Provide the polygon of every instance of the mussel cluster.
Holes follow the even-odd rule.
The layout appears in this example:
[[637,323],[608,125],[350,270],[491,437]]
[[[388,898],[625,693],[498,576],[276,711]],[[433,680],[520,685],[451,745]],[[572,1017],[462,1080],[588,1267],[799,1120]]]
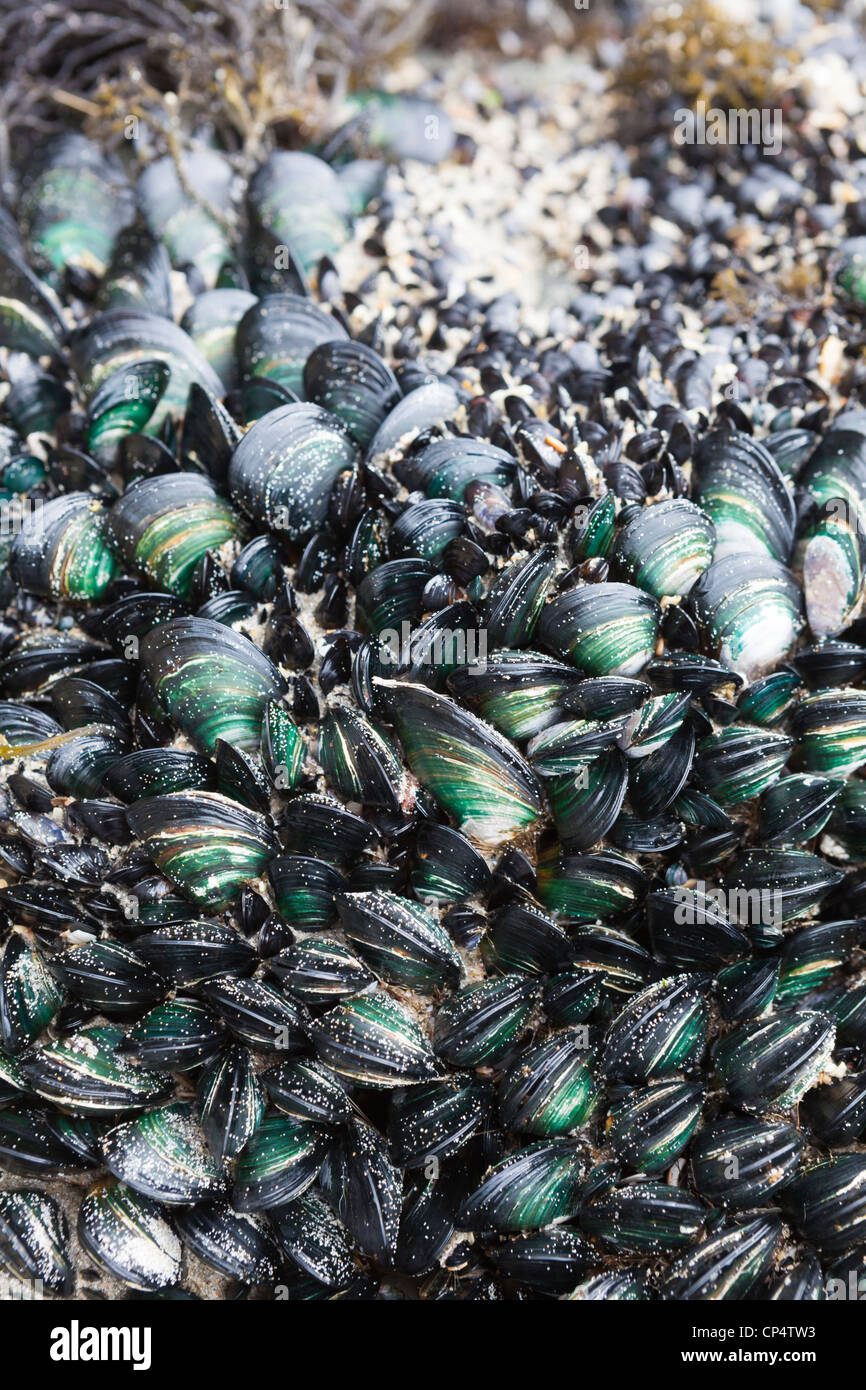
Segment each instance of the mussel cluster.
[[4,518],[0,671],[0,930],[0,1261],[0,1271],[56,1295],[86,1297],[93,1267],[123,1291],[182,1292],[190,1259],[257,1295],[307,1299],[820,1299],[866,1267],[866,876],[866,630],[860,617],[866,555],[866,411],[818,406],[780,338],[766,354],[764,413],[714,408],[703,359],[678,345],[669,296],[655,283],[632,327],[611,327],[603,343],[525,331],[515,299],[437,292],[414,313],[342,289],[335,260],[371,199],[389,216],[380,160],[275,151],[245,188],[239,241],[211,213],[239,199],[231,167],[216,150],[152,164],[133,187],[126,170],[78,134],[47,145],[23,172],[17,211],[2,214],[0,498]]

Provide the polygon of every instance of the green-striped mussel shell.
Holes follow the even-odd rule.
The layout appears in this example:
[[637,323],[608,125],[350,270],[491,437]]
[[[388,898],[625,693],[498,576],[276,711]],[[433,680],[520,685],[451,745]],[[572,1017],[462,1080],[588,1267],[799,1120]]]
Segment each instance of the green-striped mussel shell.
[[275,1112],[266,1114],[237,1160],[236,1177],[231,1199],[234,1209],[243,1212],[264,1210],[295,1200],[315,1181],[330,1141],[330,1131],[320,1126],[296,1121],[283,1114]]
[[393,1160],[400,1166],[412,1169],[425,1166],[430,1159],[441,1160],[458,1152],[479,1129],[490,1108],[490,1094],[487,1087],[476,1077],[450,1077],[392,1092],[388,1120],[388,1136]]
[[351,1103],[344,1087],[332,1071],[314,1059],[289,1058],[261,1073],[261,1080],[270,1099],[277,1108],[297,1121],[310,1121],[321,1124],[339,1124],[348,1120],[352,1114]]
[[579,1148],[570,1142],[560,1140],[534,1142],[495,1165],[477,1189],[466,1198],[457,1215],[457,1226],[466,1230],[493,1230],[505,1233],[534,1230],[574,1215],[577,1209],[584,1166]]
[[844,791],[835,779],[807,774],[795,774],[782,778],[765,793],[762,805],[759,835],[761,842],[769,846],[790,847],[811,840],[822,831],[834,813],[834,807],[841,806],[844,800]]
[[463,832],[483,843],[498,844],[517,831],[530,829],[543,813],[540,787],[530,767],[506,739],[450,700],[423,687],[376,679],[373,687],[383,696],[411,769],[447,812],[454,816]]
[[202,1130],[212,1152],[218,1159],[235,1158],[257,1128],[264,1114],[265,1098],[261,1083],[254,1071],[250,1051],[242,1045],[232,1043],[220,1056],[204,1066],[197,1080],[197,1099]]
[[399,985],[429,993],[441,986],[455,986],[459,982],[461,967],[460,958],[445,930],[424,906],[390,892],[374,890],[362,893],[347,893],[337,896],[337,906],[343,930],[349,942],[380,977]]
[[691,1162],[697,1192],[715,1206],[747,1211],[774,1203],[776,1192],[796,1174],[805,1139],[793,1125],[773,1120],[762,1121],[724,1114],[711,1122],[694,1140],[691,1150]]
[[811,1166],[787,1185],[782,1194],[782,1203],[798,1233],[811,1244],[816,1245],[825,1256],[839,1255],[863,1244],[866,1237],[866,1154],[844,1152]]
[[320,723],[317,757],[327,782],[338,790],[347,800],[398,809],[404,773],[399,757],[392,743],[381,728],[348,705],[339,705],[328,710]]
[[601,1103],[601,1085],[597,1070],[597,1056],[594,1050],[585,1048],[579,1032],[566,1030],[522,1053],[505,1074],[498,1088],[498,1106],[501,1124],[511,1132],[523,1132],[543,1138],[567,1136],[589,1122]]
[[225,1191],[225,1183],[220,1164],[209,1151],[192,1107],[185,1103],[179,1102],[145,1114],[109,1130],[102,1138],[100,1147],[105,1165],[118,1179],[142,1194],[167,1205],[182,1204],[218,1197]]
[[0,1044],[9,1054],[20,1054],[46,1028],[63,1002],[64,991],[39,949],[20,932],[13,932],[8,938],[0,960]]
[[786,935],[780,956],[780,977],[777,995],[779,1001],[790,1001],[818,989],[849,960],[856,946],[861,946],[866,938],[866,923],[860,918],[807,924]]
[[141,642],[141,661],[157,699],[179,727],[203,753],[213,754],[218,738],[249,753],[258,750],[266,702],[285,693],[285,681],[271,661],[246,638],[219,623],[198,617],[172,619],[153,628]]
[[73,1267],[70,1254],[68,1226],[64,1212],[55,1198],[39,1191],[19,1190],[0,1194],[0,1270],[13,1281],[22,1280],[22,1288],[37,1280],[53,1294],[70,1294],[73,1284]]
[[789,556],[794,536],[796,517],[793,496],[773,456],[765,446],[745,433],[716,430],[705,436],[696,449],[693,470],[695,498],[715,526],[716,536],[715,559],[719,560],[729,555],[748,554],[786,562]]
[[329,1006],[365,990],[376,981],[376,977],[359,958],[340,942],[326,937],[317,936],[281,950],[268,960],[268,967],[293,999],[307,1006]]
[[708,1216],[707,1208],[687,1190],[658,1181],[644,1181],[617,1186],[582,1203],[580,1211],[580,1225],[582,1230],[615,1251],[655,1254],[679,1249],[690,1244],[701,1233]]
[[340,1077],[359,1085],[386,1088],[420,1082],[436,1075],[439,1067],[426,1039],[414,1017],[403,1007],[382,991],[350,999],[309,1024],[308,1030],[319,1058]]
[[715,536],[713,524],[699,506],[683,498],[676,498],[644,507],[624,528],[618,537],[616,557],[624,578],[658,598],[686,594],[713,559]]
[[661,1292],[664,1299],[691,1301],[721,1301],[746,1299],[771,1269],[782,1232],[781,1222],[774,1216],[763,1216],[753,1220],[739,1223],[710,1236],[693,1250],[678,1257],[670,1267],[662,1283]]
[[605,1125],[605,1136],[617,1158],[634,1170],[649,1174],[661,1173],[669,1167],[673,1159],[686,1147],[700,1119],[704,1097],[703,1088],[696,1084],[682,1081],[662,1080],[633,1090],[610,1107]]
[[803,765],[807,770],[842,779],[866,763],[866,693],[852,688],[835,690],[822,690],[804,697],[794,712],[791,725]]
[[336,895],[345,889],[346,881],[338,869],[320,859],[299,855],[274,857],[268,865],[268,874],[274,893],[278,911],[289,924],[305,932],[319,931],[328,927],[337,919]]
[[753,729],[734,724],[708,736],[697,745],[696,773],[706,791],[723,807],[740,803],[758,796],[775,781],[788,759],[794,746],[794,739],[767,730]]
[[159,1004],[136,1023],[127,1034],[120,1045],[121,1052],[141,1065],[158,1072],[190,1071],[218,1053],[225,1040],[225,1034],[218,1020],[211,1011],[197,1000],[185,998],[178,995]]
[[118,1277],[133,1289],[148,1292],[172,1288],[180,1283],[182,1251],[181,1243],[171,1222],[157,1203],[133,1190],[122,1182],[105,1181],[90,1190],[82,1201],[78,1218],[78,1236],[83,1248],[99,1267]]
[[450,1065],[462,1067],[475,1067],[492,1062],[503,1056],[526,1030],[532,1011],[540,996],[540,986],[534,979],[519,975],[506,975],[499,979],[488,980],[468,986],[451,996],[437,1011],[434,1029],[434,1047],[437,1054]]
[[238,520],[232,510],[219,496],[210,480],[201,474],[179,473],[167,477],[143,478],[132,484],[113,507],[109,515],[110,534],[127,566],[158,587],[182,597],[188,597],[195,567],[208,551],[217,550],[237,534]]
[[227,478],[233,501],[252,518],[285,535],[291,541],[299,541],[319,529],[325,520],[329,495],[339,475],[355,465],[358,455],[356,446],[338,419],[311,403],[290,403],[266,414],[252,425],[233,451]]
[[506,566],[491,584],[482,607],[482,621],[487,634],[487,641],[494,648],[520,648],[532,640],[554,574],[556,554],[554,546],[546,545],[541,547],[527,557],[518,559]]
[[575,922],[590,921],[626,915],[635,909],[645,896],[650,880],[637,862],[616,851],[602,850],[592,854],[562,856],[556,851],[540,859],[538,874],[540,900],[548,910]]
[[256,1049],[296,1052],[306,1048],[305,1012],[299,1005],[271,985],[256,979],[225,976],[208,982],[201,989],[215,1013],[224,1021],[234,1037]]
[[583,678],[574,669],[546,655],[528,650],[503,649],[488,653],[485,661],[455,669],[448,677],[448,688],[463,702],[510,739],[520,741],[561,720],[578,698],[576,692]]
[[137,802],[126,811],[130,826],[162,873],[191,901],[215,910],[226,907],[246,883],[262,874],[275,846],[273,835],[263,818],[216,793],[201,792],[197,794],[176,793]]
[[818,905],[826,894],[842,880],[844,874],[819,856],[801,850],[768,848],[744,851],[726,871],[722,881],[728,904],[728,912],[733,921],[751,926],[753,936],[762,925],[771,936],[770,945],[780,935],[783,924],[806,914]]
[[143,359],[120,367],[102,380],[89,402],[85,435],[85,442],[89,453],[108,468],[115,464],[119,444],[126,435],[150,432],[148,427],[167,388],[171,373],[167,362],[159,359]]
[[542,611],[538,624],[538,638],[553,654],[596,676],[618,674],[631,677],[643,669],[653,652],[658,632],[660,610],[656,600],[643,590],[624,583],[605,582],[574,587],[551,601]]
[[743,690],[738,699],[737,705],[741,718],[748,722],[761,727],[774,727],[784,719],[794,706],[796,696],[802,685],[802,679],[794,668],[782,668],[758,680]]
[[51,1042],[22,1058],[21,1069],[27,1085],[35,1094],[76,1114],[99,1116],[146,1108],[164,1098],[167,1088],[165,1078],[128,1060],[117,1051],[124,1035],[119,1028],[90,1024],[84,1029]]
[[766,675],[786,657],[803,625],[801,592],[791,572],[775,559],[757,554],[733,554],[715,560],[694,585],[689,597],[711,650],[730,669],[750,681]]
[[579,854],[600,841],[618,817],[628,788],[628,774],[626,758],[619,749],[612,748],[583,764],[577,770],[545,778],[544,784],[562,848],[566,855]]
[[708,1011],[705,977],[686,974],[660,980],[633,996],[624,1006],[608,1031],[601,1059],[601,1072],[610,1079],[639,1084],[675,1073],[699,1060],[706,1042]]
[[747,1023],[735,1028],[716,1043],[713,1050],[713,1065],[735,1104],[760,1113],[769,1109],[783,1110],[797,1103],[816,1082],[821,1071],[832,1055],[835,1033],[833,1021],[824,1014],[807,1011],[797,1012],[792,1011]]
[[411,873],[412,888],[419,900],[426,903],[457,902],[483,891],[489,886],[491,878],[490,871],[483,857],[460,832],[428,820],[422,822],[416,838]]
[[100,598],[116,573],[116,561],[106,539],[105,524],[106,514],[99,500],[86,493],[71,492],[47,502],[37,501],[33,503],[13,541],[9,556],[10,573],[15,582],[28,591],[41,596],[89,601]]

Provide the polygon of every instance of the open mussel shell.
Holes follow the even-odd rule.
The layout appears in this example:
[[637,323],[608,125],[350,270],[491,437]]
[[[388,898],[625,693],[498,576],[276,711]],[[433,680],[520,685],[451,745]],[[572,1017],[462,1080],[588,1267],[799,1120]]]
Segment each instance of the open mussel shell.
[[700,1059],[706,1042],[709,1009],[706,998],[707,982],[704,977],[684,974],[658,981],[636,994],[627,1002],[613,1022],[606,1036],[600,1063],[602,1073],[611,1080],[640,1084],[676,1073]]
[[480,842],[497,844],[517,831],[530,828],[542,814],[542,800],[538,782],[528,765],[506,739],[445,697],[419,686],[376,679],[373,687],[384,700],[388,715],[392,719],[412,771],[443,807],[458,820],[460,829]]
[[554,599],[541,611],[537,633],[540,642],[557,656],[596,676],[613,675],[634,676],[643,669],[653,652],[661,613],[656,600],[643,590],[624,583],[605,582],[575,586]]
[[787,562],[793,542],[796,519],[793,497],[775,459],[766,447],[747,434],[716,430],[704,437],[695,453],[693,472],[696,499],[715,526],[716,536],[715,559],[720,560],[728,555],[746,553]]
[[542,1141],[532,1143],[495,1165],[476,1190],[465,1199],[457,1214],[457,1227],[466,1230],[491,1230],[506,1233],[534,1230],[573,1216],[578,1210],[584,1166],[580,1149],[575,1144],[562,1140]]
[[358,450],[339,420],[314,403],[293,403],[268,412],[249,429],[234,450],[227,477],[232,498],[249,516],[296,542],[319,529],[326,518],[329,494],[339,475],[356,464]]
[[171,619],[153,628],[141,643],[141,662],[160,704],[197,747],[211,755],[219,738],[245,751],[258,750],[266,701],[283,695],[287,685],[274,664],[251,641],[218,622],[197,617]]
[[713,559],[715,536],[714,526],[702,509],[686,499],[679,498],[665,501],[643,508],[624,528],[617,541],[616,557],[623,577],[658,598],[686,594]]
[[136,1192],[122,1182],[103,1181],[89,1191],[82,1201],[79,1211],[77,1233],[83,1249],[102,1269],[119,1278],[132,1289],[149,1292],[171,1288],[180,1283],[182,1247],[173,1225],[156,1202]]
[[131,828],[160,870],[186,897],[211,909],[225,908],[245,883],[260,876],[275,848],[274,835],[260,816],[216,793],[201,792],[197,794],[178,793],[139,801],[128,809],[127,816]]
[[167,477],[144,478],[133,484],[115,504],[109,515],[110,534],[127,566],[158,587],[184,598],[188,598],[195,567],[208,551],[217,549],[236,534],[238,523],[234,512],[218,495],[212,483],[201,474],[178,473]]
[[707,1220],[707,1207],[686,1190],[660,1181],[643,1181],[623,1184],[589,1198],[582,1203],[579,1216],[581,1230],[615,1251],[639,1254],[656,1254],[680,1249],[692,1243],[701,1232]]
[[18,1190],[0,1194],[0,1269],[10,1280],[21,1280],[24,1288],[36,1281],[53,1294],[63,1295],[71,1292],[74,1280],[66,1216],[55,1198],[39,1191]]
[[64,991],[40,950],[23,933],[15,931],[9,936],[0,959],[0,1046],[13,1056],[23,1052],[51,1021],[63,1002]]
[[130,1061],[118,1051],[124,1035],[119,1028],[97,1025],[90,1025],[78,1032],[61,1037],[27,1055],[21,1062],[21,1071],[27,1086],[38,1096],[59,1105],[75,1114],[99,1116],[143,1109],[164,1099],[169,1088],[164,1077]]
[[9,557],[10,573],[15,582],[28,591],[44,597],[91,600],[100,598],[115,575],[116,562],[107,542],[105,530],[105,514],[99,501],[87,493],[69,493],[48,502],[37,501],[32,505],[13,541]]
[[597,1070],[597,1054],[585,1046],[580,1030],[566,1030],[522,1053],[505,1074],[498,1088],[498,1110],[501,1125],[511,1133],[525,1133],[544,1138],[567,1136],[586,1125],[600,1105],[601,1085]]
[[526,1030],[532,1010],[539,999],[541,990],[536,980],[520,975],[513,974],[467,986],[450,997],[437,1011],[434,1028],[434,1048],[438,1056],[451,1065],[459,1067],[476,1067],[503,1058]]
[[821,1071],[832,1055],[835,1037],[835,1027],[832,1019],[823,1014],[804,1010],[781,1013],[740,1025],[719,1040],[713,1048],[713,1065],[734,1103],[746,1109],[760,1113],[770,1109],[783,1110],[797,1103],[816,1082]]
[[225,1190],[225,1182],[219,1165],[210,1153],[191,1106],[185,1103],[174,1103],[125,1122],[104,1134],[100,1146],[105,1165],[119,1180],[143,1195],[166,1205],[185,1204],[219,1197]]
[[319,1058],[341,1078],[351,1083],[377,1088],[387,1088],[421,1082],[437,1075],[440,1069],[425,1037],[412,1014],[383,991],[352,997],[308,1024],[308,1031]]
[[777,1191],[796,1174],[805,1141],[804,1137],[794,1126],[773,1120],[760,1121],[724,1114],[707,1125],[695,1139],[691,1148],[691,1161],[697,1193],[716,1206],[746,1211],[775,1203]]
[[484,1084],[475,1078],[452,1077],[392,1092],[388,1123],[388,1134],[393,1161],[401,1167],[412,1169],[426,1166],[430,1159],[439,1161],[455,1154],[477,1133],[489,1110],[490,1094]]
[[253,1134],[264,1115],[265,1099],[263,1088],[253,1068],[252,1056],[247,1047],[232,1043],[216,1058],[204,1066],[197,1080],[197,1100],[202,1131],[213,1154],[220,1159],[235,1158]]
[[297,1121],[277,1112],[266,1114],[237,1160],[236,1176],[231,1198],[232,1206],[239,1212],[259,1211],[279,1206],[297,1199],[316,1180],[330,1141],[330,1131],[320,1126]]
[[337,907],[346,939],[380,977],[393,983],[427,993],[444,986],[455,987],[459,981],[461,970],[460,958],[445,930],[422,905],[390,892],[376,890],[369,892],[342,893],[337,898]]
[[791,572],[776,560],[760,554],[732,554],[715,560],[694,585],[689,597],[711,650],[733,671],[750,681],[767,674],[787,655],[803,625],[801,592]]
[[225,1201],[207,1201],[178,1211],[174,1218],[175,1227],[185,1245],[211,1268],[246,1285],[270,1283],[275,1279],[281,1262],[279,1249],[273,1232],[265,1219],[254,1214],[237,1212]]
[[866,554],[863,516],[844,497],[825,501],[819,513],[807,526],[802,548],[802,576],[807,620],[814,636],[819,642],[842,631],[856,614],[860,602]]
[[771,1270],[782,1232],[782,1224],[777,1217],[766,1215],[730,1226],[710,1236],[690,1251],[678,1257],[665,1275],[661,1288],[663,1298],[671,1300],[703,1301],[745,1300]]
[[322,1190],[331,1207],[364,1253],[391,1263],[398,1238],[402,1198],[402,1174],[391,1163],[385,1141],[373,1126],[360,1119],[351,1121],[338,1135],[328,1152],[321,1174]]
[[700,1120],[704,1097],[703,1089],[697,1084],[675,1080],[662,1080],[633,1090],[613,1104],[609,1111],[605,1128],[606,1137],[616,1157],[636,1171],[651,1174],[663,1173],[679,1153],[686,1147]]
[[781,1195],[781,1202],[797,1232],[826,1256],[840,1255],[863,1244],[866,1231],[866,1155],[845,1151],[808,1168],[786,1185]]
[[366,450],[378,429],[400,396],[399,386],[391,370],[375,352],[364,344],[344,339],[337,333],[332,335],[332,340],[321,343],[310,352],[303,369],[303,393],[306,399],[319,405],[342,421],[349,433],[362,450]]

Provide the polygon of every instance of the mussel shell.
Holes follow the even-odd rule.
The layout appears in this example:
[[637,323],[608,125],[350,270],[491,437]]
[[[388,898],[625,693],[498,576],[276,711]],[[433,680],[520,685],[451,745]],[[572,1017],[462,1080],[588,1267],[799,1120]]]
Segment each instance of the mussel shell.
[[180,1282],[182,1248],[172,1224],[157,1203],[139,1194],[121,1182],[107,1181],[99,1184],[86,1195],[79,1210],[78,1237],[84,1250],[102,1269],[119,1278],[132,1289],[147,1291],[163,1290],[176,1286]]
[[436,1075],[438,1071],[436,1061],[418,1024],[410,1013],[384,992],[355,996],[309,1023],[308,1030],[320,1059],[340,1077],[350,1082],[376,1088],[385,1088],[421,1082]]
[[203,1261],[218,1272],[247,1285],[270,1283],[276,1278],[280,1263],[280,1253],[272,1230],[264,1219],[252,1213],[238,1213],[225,1201],[200,1203],[178,1211],[175,1216],[175,1226],[184,1243]]
[[161,871],[188,899],[212,909],[224,908],[232,901],[245,883],[261,875],[275,847],[273,834],[261,817],[218,794],[203,792],[195,795],[180,793],[141,800],[127,810],[127,817],[131,828]]
[[584,1202],[580,1211],[580,1226],[583,1231],[616,1251],[653,1254],[678,1249],[689,1244],[701,1233],[708,1216],[706,1207],[686,1190],[657,1180],[621,1185]]
[[9,555],[10,573],[15,582],[28,591],[45,597],[91,600],[100,598],[115,574],[116,562],[106,540],[104,511],[100,502],[89,494],[72,492],[48,502],[37,502],[27,514],[13,541]]
[[48,1194],[37,1191],[19,1190],[0,1194],[0,1267],[6,1276],[23,1281],[25,1288],[34,1280],[54,1294],[64,1295],[71,1292],[74,1280],[66,1217],[57,1200]]
[[373,891],[364,893],[345,893],[337,896],[337,907],[347,940],[380,977],[402,986],[428,993],[442,986],[456,986],[460,977],[461,965],[460,958],[445,931],[431,914],[421,905],[386,891]]
[[781,1222],[774,1216],[763,1216],[733,1226],[707,1238],[693,1250],[677,1258],[668,1270],[661,1287],[662,1296],[666,1299],[692,1301],[744,1300],[770,1270],[781,1235]]
[[234,449],[227,477],[232,498],[246,514],[297,542],[319,529],[326,518],[329,494],[339,475],[357,462],[357,448],[339,420],[315,404],[293,403],[268,412],[249,429]]
[[588,1122],[601,1102],[601,1086],[597,1071],[597,1054],[584,1045],[579,1031],[569,1030],[556,1034],[545,1042],[535,1045],[519,1056],[505,1074],[499,1086],[498,1103],[500,1122],[506,1130],[516,1133],[524,1132],[543,1138],[570,1135]]
[[724,1114],[712,1122],[696,1137],[691,1149],[691,1160],[696,1188],[699,1194],[715,1205],[738,1210],[751,1210],[774,1202],[776,1193],[796,1173],[805,1142],[804,1138],[795,1127],[778,1121],[757,1121]]
[[22,1059],[21,1068],[27,1084],[34,1093],[76,1114],[99,1116],[143,1109],[165,1098],[168,1088],[163,1077],[130,1062],[117,1051],[124,1035],[118,1028],[91,1025],[78,1032],[53,1041]]
[[735,1104],[749,1110],[784,1109],[797,1103],[816,1081],[821,1069],[831,1056],[836,1030],[831,1019],[820,1013],[803,1011],[780,1014],[738,1026],[717,1042],[713,1050],[714,1067]]
[[579,1149],[572,1143],[560,1140],[534,1142],[494,1166],[477,1189],[464,1200],[457,1215],[458,1228],[469,1230],[493,1230],[505,1233],[534,1230],[575,1214],[579,1204],[580,1184],[584,1169]]
[[542,611],[538,625],[538,639],[555,655],[596,676],[614,675],[633,676],[640,672],[652,655],[658,631],[660,612],[657,601],[644,591],[628,584],[606,582],[572,588],[550,602]]
[[503,1057],[526,1030],[531,1012],[540,995],[540,987],[535,979],[517,975],[506,975],[498,979],[493,979],[467,986],[450,997],[437,1011],[434,1027],[434,1050],[449,1064],[460,1067],[476,1067]]
[[110,535],[128,567],[139,572],[145,580],[183,598],[189,597],[195,567],[208,551],[217,549],[236,535],[239,523],[232,510],[219,496],[210,480],[198,473],[178,473],[167,477],[143,478],[132,484],[113,506],[108,516]]
[[102,1138],[100,1146],[105,1166],[123,1183],[144,1195],[166,1205],[183,1204],[215,1198],[225,1191],[225,1183],[220,1166],[209,1152],[191,1106],[184,1103],[175,1103],[126,1122],[107,1132]]

